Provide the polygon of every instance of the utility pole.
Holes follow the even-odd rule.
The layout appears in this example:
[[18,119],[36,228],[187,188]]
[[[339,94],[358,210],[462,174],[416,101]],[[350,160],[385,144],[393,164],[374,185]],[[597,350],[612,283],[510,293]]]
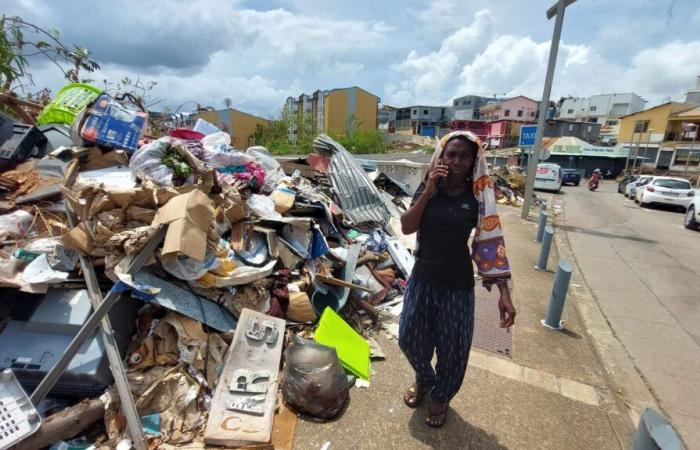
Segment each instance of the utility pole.
[[573,4],[576,0],[558,0],[557,3],[548,9],[546,15],[548,19],[556,17],[554,29],[550,49],[548,64],[542,98],[539,107],[539,114],[534,146],[532,155],[528,160],[526,186],[524,201],[521,217],[524,219],[528,218],[531,205],[534,186],[534,182],[536,169],[542,147],[544,127],[548,108],[559,45],[565,10],[569,5]]
[[627,173],[630,157],[632,150],[634,140],[634,136],[635,132],[633,130],[633,133],[629,142],[628,153],[626,160],[624,172]]
[[639,151],[642,134],[640,130],[637,142],[636,150],[632,168],[632,175],[636,169],[636,164],[639,157]]
[[691,147],[686,158],[686,162],[684,172],[684,177],[687,177],[688,168],[690,159],[693,154],[695,146],[695,144],[697,140],[697,136],[700,131],[700,127],[698,124],[694,124],[694,126],[695,130]]
[[655,130],[651,128],[647,130],[648,132],[648,138],[640,165],[640,175],[642,174],[643,170],[643,166],[646,160],[647,152],[650,144],[651,134]]

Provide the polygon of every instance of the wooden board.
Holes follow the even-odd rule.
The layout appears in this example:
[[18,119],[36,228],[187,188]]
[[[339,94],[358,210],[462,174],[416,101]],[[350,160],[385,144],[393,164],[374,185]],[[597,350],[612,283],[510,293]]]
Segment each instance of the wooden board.
[[[270,443],[279,381],[279,369],[286,321],[247,309],[243,309],[230,347],[225,361],[221,377],[218,383],[213,397],[204,439],[207,444],[227,446],[239,446]],[[259,416],[226,410],[225,402],[241,396],[228,391],[235,369],[245,369],[255,372],[267,370],[271,375],[264,406],[264,416]],[[274,345],[268,344],[264,340],[258,341],[248,338],[245,333],[249,317],[257,317],[261,323],[265,320],[275,322],[279,335]]]
[[280,402],[279,412],[275,415],[271,443],[275,450],[292,450],[295,434],[297,422],[297,415],[285,405]]

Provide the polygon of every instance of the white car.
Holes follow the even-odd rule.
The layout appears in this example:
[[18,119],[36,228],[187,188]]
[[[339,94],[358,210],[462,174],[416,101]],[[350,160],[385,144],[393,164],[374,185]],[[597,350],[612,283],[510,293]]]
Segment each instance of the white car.
[[693,196],[690,204],[687,209],[684,224],[687,229],[700,230],[700,194],[696,190],[696,195]]
[[625,188],[625,196],[630,199],[632,199],[635,197],[638,187],[644,185],[650,181],[654,177],[650,176],[641,176],[635,181],[627,184]]
[[639,205],[643,207],[650,204],[663,204],[681,207],[685,211],[689,206],[695,195],[695,193],[689,181],[683,178],[665,177],[655,177],[645,185],[638,188],[635,200]]
[[545,190],[559,192],[561,188],[563,180],[560,166],[558,164],[544,163],[538,163],[536,171],[534,185],[534,189]]

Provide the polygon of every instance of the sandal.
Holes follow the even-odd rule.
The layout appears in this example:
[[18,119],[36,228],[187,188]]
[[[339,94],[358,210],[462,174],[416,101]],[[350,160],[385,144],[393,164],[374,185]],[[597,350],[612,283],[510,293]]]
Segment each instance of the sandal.
[[427,392],[429,392],[429,389],[425,390],[421,389],[419,385],[416,383],[409,388],[408,388],[404,394],[404,403],[410,408],[414,408],[418,407]]
[[428,415],[425,420],[427,425],[433,428],[439,428],[443,426],[446,421],[447,414],[448,408],[448,403],[443,403],[431,402]]

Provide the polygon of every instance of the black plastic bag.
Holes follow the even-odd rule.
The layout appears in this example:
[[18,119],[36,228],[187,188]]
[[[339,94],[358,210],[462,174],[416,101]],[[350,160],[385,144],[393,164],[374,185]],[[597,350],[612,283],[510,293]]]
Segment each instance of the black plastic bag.
[[334,348],[322,345],[293,335],[292,342],[285,351],[285,365],[282,382],[282,393],[285,402],[300,413],[322,420],[334,419],[342,412],[349,397],[349,385],[348,378],[343,369]]

